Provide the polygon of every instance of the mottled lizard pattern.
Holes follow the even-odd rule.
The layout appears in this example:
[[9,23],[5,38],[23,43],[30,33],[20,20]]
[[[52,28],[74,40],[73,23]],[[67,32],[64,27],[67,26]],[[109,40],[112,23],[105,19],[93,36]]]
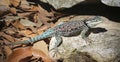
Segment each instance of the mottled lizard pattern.
[[77,20],[66,22],[63,23],[58,25],[55,27],[49,29],[42,34],[37,36],[24,41],[16,42],[11,43],[14,45],[17,44],[25,44],[38,41],[39,40],[40,40],[51,37],[55,37],[58,43],[56,44],[55,48],[59,46],[59,45],[62,41],[61,35],[62,36],[69,37],[81,34],[81,37],[84,39],[88,38],[85,36],[85,35],[88,30],[88,29],[92,28],[102,22],[102,20],[100,16],[94,16],[96,17],[86,20]]
[[79,20],[75,21],[70,21],[63,24],[60,25],[62,26],[59,26],[55,27],[56,34],[62,36],[68,37],[72,36],[79,35],[82,30],[85,30],[83,29],[87,27],[85,23],[82,21],[77,21]]

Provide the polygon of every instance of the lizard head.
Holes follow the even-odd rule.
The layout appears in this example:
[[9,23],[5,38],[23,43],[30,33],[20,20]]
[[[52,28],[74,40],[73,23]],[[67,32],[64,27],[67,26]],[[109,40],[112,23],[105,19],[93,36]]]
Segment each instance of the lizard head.
[[95,16],[95,17],[91,19],[86,21],[86,23],[89,27],[93,27],[97,25],[102,22],[103,22],[103,19],[99,16]]

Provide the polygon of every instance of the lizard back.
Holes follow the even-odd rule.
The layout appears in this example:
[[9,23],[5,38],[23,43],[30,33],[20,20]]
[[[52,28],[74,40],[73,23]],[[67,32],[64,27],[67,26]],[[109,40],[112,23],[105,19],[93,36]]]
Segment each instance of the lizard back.
[[84,22],[83,21],[75,20],[77,21],[72,21],[66,22],[63,24],[59,25],[55,27],[56,34],[63,36],[75,36],[80,34],[80,33],[84,28],[86,26]]

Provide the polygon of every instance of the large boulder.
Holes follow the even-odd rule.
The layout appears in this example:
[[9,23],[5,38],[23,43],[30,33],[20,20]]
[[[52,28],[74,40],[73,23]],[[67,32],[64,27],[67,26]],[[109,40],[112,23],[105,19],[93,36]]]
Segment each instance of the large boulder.
[[108,5],[109,6],[113,6],[120,7],[120,0],[39,0],[45,3],[47,3],[51,5],[56,9],[69,8],[80,3],[83,3],[81,4],[86,3],[96,3],[101,1],[102,3]]
[[120,7],[120,0],[101,0],[101,2],[107,5],[112,6]]
[[67,8],[69,8],[77,4],[85,1],[88,2],[96,2],[98,0],[86,0],[88,1],[84,0],[39,0],[45,3],[47,3],[51,5],[56,9]]
[[[81,35],[77,36],[69,37],[62,37],[63,39],[63,41],[58,48],[57,54],[56,51],[53,49],[50,48],[53,48],[56,43],[56,41],[54,37],[51,40],[49,48],[51,49],[49,52],[49,53],[52,58],[53,59],[58,60],[63,59],[64,62],[76,61],[79,62],[119,62],[120,60],[120,30],[119,26],[120,28],[120,23],[114,22],[111,21],[106,18],[102,17],[104,21],[104,22],[98,25],[94,29],[90,30],[91,32],[88,37],[93,41],[90,44],[86,43],[86,41],[85,40],[81,38]],[[89,18],[87,17],[79,17],[79,16],[74,18],[71,20],[80,19]],[[55,54],[57,55],[54,55]]]

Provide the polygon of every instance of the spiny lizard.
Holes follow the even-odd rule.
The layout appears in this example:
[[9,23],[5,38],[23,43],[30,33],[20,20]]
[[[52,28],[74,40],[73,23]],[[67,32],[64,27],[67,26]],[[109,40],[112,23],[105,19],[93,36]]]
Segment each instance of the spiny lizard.
[[57,41],[57,43],[55,47],[58,47],[62,41],[62,37],[61,36],[69,37],[73,36],[78,35],[81,33],[81,37],[84,39],[88,38],[85,36],[87,35],[85,35],[88,30],[88,29],[92,28],[97,25],[103,21],[100,16],[94,16],[96,17],[86,20],[77,20],[66,22],[63,23],[58,25],[55,27],[49,29],[42,34],[37,36],[24,41],[16,42],[11,43],[12,45],[19,44],[25,44],[38,41],[39,40],[40,40],[51,37],[55,36],[55,37]]

